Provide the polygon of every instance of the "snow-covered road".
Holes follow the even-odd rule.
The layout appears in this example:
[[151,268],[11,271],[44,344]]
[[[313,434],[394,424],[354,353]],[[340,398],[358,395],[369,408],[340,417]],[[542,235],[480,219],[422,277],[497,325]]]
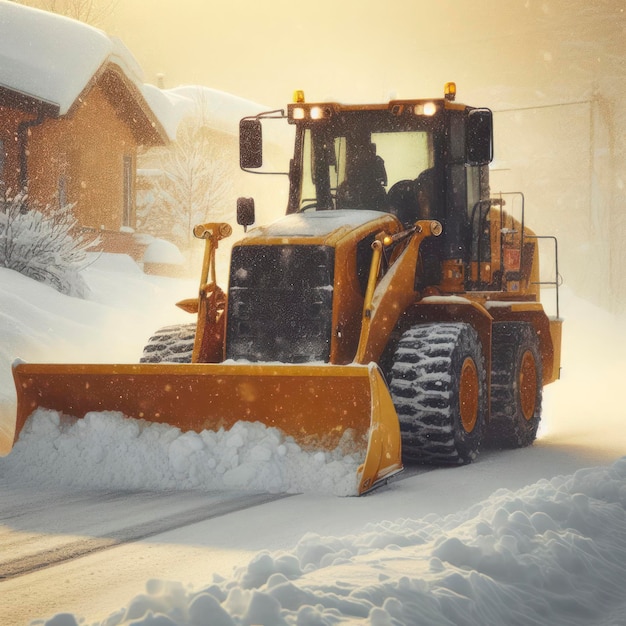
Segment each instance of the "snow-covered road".
[[[179,528],[244,509],[248,509],[287,496],[236,492],[219,492],[215,493],[187,491],[169,492],[116,492],[73,490],[38,490],[25,488],[12,495],[8,488],[2,491],[3,506],[1,516],[2,521],[16,529],[15,533],[5,532],[0,539],[0,572],[5,581],[124,544],[145,540]],[[123,514],[111,515],[111,511],[116,509]]]
[[[311,624],[356,623],[381,625],[411,623],[413,611],[431,611],[432,624],[452,624],[459,608],[445,603],[470,602],[464,624],[486,624],[487,607],[504,624],[508,602],[527,607],[527,623],[565,624],[619,624],[624,615],[624,593],[607,587],[606,580],[624,575],[622,554],[626,532],[624,467],[606,468],[626,453],[625,412],[620,401],[626,341],[623,322],[565,292],[563,309],[566,313],[562,380],[545,389],[543,426],[538,440],[530,449],[484,452],[476,463],[461,468],[412,470],[368,496],[344,498],[312,490],[262,503],[239,499],[242,491],[213,493],[203,489],[141,486],[141,471],[131,486],[111,488],[119,478],[99,453],[99,473],[78,464],[73,472],[83,483],[67,484],[67,468],[45,455],[34,455],[29,462],[35,474],[20,471],[20,462],[28,459],[28,450],[0,459],[0,569],[13,576],[0,580],[0,624],[16,625],[66,612],[54,626],[71,626],[84,617],[85,623],[146,624],[149,614],[169,615],[164,624],[201,623],[188,618],[200,606],[231,615],[216,624],[277,623],[274,601],[280,597],[287,624]],[[2,394],[11,403],[10,359],[15,356],[47,360],[133,360],[147,334],[160,323],[169,323],[166,303],[191,294],[170,282],[165,290],[155,279],[124,269],[124,281],[113,269],[95,265],[90,269],[93,300],[74,302],[8,271],[3,274],[5,293],[0,287],[0,311],[9,311],[14,324],[2,326]],[[570,614],[580,588],[610,595],[603,604]],[[42,554],[51,564],[17,576],[21,561],[42,565]],[[396,604],[409,588],[416,604]],[[59,445],[68,449],[78,440],[65,433]],[[195,604],[192,590],[209,589]],[[569,478],[577,470],[597,466],[601,468]],[[543,579],[540,571],[557,572],[554,579]],[[72,348],[73,354],[62,354],[62,346]],[[486,605],[483,591],[496,605]],[[49,353],[42,355],[42,337]],[[163,320],[153,323],[155,310]],[[177,581],[173,586],[153,581]],[[19,326],[16,339],[9,330]],[[72,559],[58,561],[63,552]]]
[[[114,492],[68,489],[43,490],[27,486],[16,491],[4,483],[0,487],[1,496],[0,573],[3,600],[0,612],[3,624],[27,624],[32,617],[58,612],[64,605],[101,619],[120,607],[120,598],[131,589],[136,593],[142,591],[145,581],[155,576],[156,572],[175,572],[174,577],[183,580],[189,572],[198,585],[207,571],[198,567],[198,557],[213,553],[229,567],[229,548],[209,545],[196,546],[191,543],[178,552],[171,538],[210,520],[246,511],[248,519],[255,514],[255,508],[285,496],[236,492],[211,493],[195,491],[155,492]],[[240,550],[236,563],[249,559],[250,551]],[[96,602],[101,612],[92,613],[92,602],[94,597],[103,597]],[[111,576],[104,575],[102,563],[110,568]]]
[[[38,489],[33,485],[16,489],[0,480],[1,517],[0,565],[2,604],[2,624],[22,625],[37,617],[48,617],[68,610],[92,623],[103,621],[144,592],[147,580],[180,581],[184,587],[198,589],[210,582],[216,574],[228,577],[236,567],[245,567],[259,551],[290,551],[309,532],[326,538],[362,534],[368,525],[389,520],[420,519],[434,515],[443,517],[474,506],[501,488],[515,490],[548,476],[571,473],[586,466],[605,463],[610,450],[590,447],[582,457],[579,450],[557,441],[541,440],[530,449],[506,452],[486,451],[477,463],[457,469],[415,469],[363,498],[341,498],[319,494],[297,494],[285,498],[236,492],[168,491],[164,492],[87,490],[70,488]],[[32,573],[20,573],[19,569],[38,564]]]

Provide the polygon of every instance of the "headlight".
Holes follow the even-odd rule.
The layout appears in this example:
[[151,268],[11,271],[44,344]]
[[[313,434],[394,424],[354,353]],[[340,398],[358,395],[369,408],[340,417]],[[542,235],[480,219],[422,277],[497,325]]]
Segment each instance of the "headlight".
[[436,113],[437,109],[437,105],[433,102],[427,102],[425,103],[420,103],[415,105],[414,109],[414,113],[417,115],[432,116]]

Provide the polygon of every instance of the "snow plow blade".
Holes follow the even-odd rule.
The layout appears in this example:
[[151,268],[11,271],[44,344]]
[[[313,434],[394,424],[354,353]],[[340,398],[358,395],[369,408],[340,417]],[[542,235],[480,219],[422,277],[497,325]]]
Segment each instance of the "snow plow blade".
[[363,461],[357,476],[357,492],[361,494],[402,469],[399,421],[385,382],[377,366],[373,364],[340,366],[325,365],[241,364],[127,364],[120,365],[81,364],[31,364],[20,362],[12,367],[17,393],[17,417],[14,441],[16,441],[27,419],[38,407],[55,410],[65,415],[81,418],[91,411],[119,411],[128,417],[171,425],[185,431],[230,429],[237,421],[261,422],[268,427],[276,427],[295,440],[305,450],[333,450],[350,435],[356,449],[348,451],[362,455]]

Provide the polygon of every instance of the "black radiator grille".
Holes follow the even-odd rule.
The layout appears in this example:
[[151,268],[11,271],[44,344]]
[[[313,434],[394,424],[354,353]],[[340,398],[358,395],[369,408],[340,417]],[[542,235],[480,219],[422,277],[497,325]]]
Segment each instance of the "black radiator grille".
[[265,246],[237,246],[232,251],[227,328],[226,358],[252,361],[276,361],[289,363],[328,362],[330,351],[333,293],[334,249],[326,246]]

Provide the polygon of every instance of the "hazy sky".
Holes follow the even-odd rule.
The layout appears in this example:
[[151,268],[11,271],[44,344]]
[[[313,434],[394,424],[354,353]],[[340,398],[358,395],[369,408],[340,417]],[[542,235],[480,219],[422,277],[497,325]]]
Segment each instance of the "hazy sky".
[[326,0],[309,1],[293,0],[244,1],[168,0],[124,0],[119,2],[108,31],[121,37],[143,66],[146,82],[157,82],[156,73],[163,73],[166,88],[185,83],[197,83],[234,93],[267,105],[281,105],[290,100],[294,89],[304,89],[309,99],[332,97],[345,101],[384,100],[393,92],[401,97],[426,97],[439,94],[445,81],[456,80],[459,88],[514,81],[513,63],[541,67],[550,61],[549,44],[535,48],[538,42],[547,40],[550,18],[564,2],[525,0]]
[[[563,274],[580,277],[581,289],[610,295],[626,289],[622,268],[626,260],[626,248],[623,244],[623,201],[626,176],[626,152],[621,138],[626,128],[626,0],[230,0],[119,0],[106,30],[121,37],[144,69],[146,82],[157,83],[157,73],[163,73],[165,88],[195,83],[229,92],[272,108],[283,108],[296,89],[304,89],[309,101],[333,98],[341,102],[386,101],[393,95],[406,98],[438,97],[446,81],[456,81],[460,101],[473,106],[488,106],[496,112],[496,158],[501,160],[501,175],[512,180],[492,180],[499,190],[522,189],[527,200],[528,218],[539,233],[561,235],[574,218],[587,226],[569,233],[561,247]],[[598,258],[608,260],[607,279],[601,281],[585,268],[595,267]]]

